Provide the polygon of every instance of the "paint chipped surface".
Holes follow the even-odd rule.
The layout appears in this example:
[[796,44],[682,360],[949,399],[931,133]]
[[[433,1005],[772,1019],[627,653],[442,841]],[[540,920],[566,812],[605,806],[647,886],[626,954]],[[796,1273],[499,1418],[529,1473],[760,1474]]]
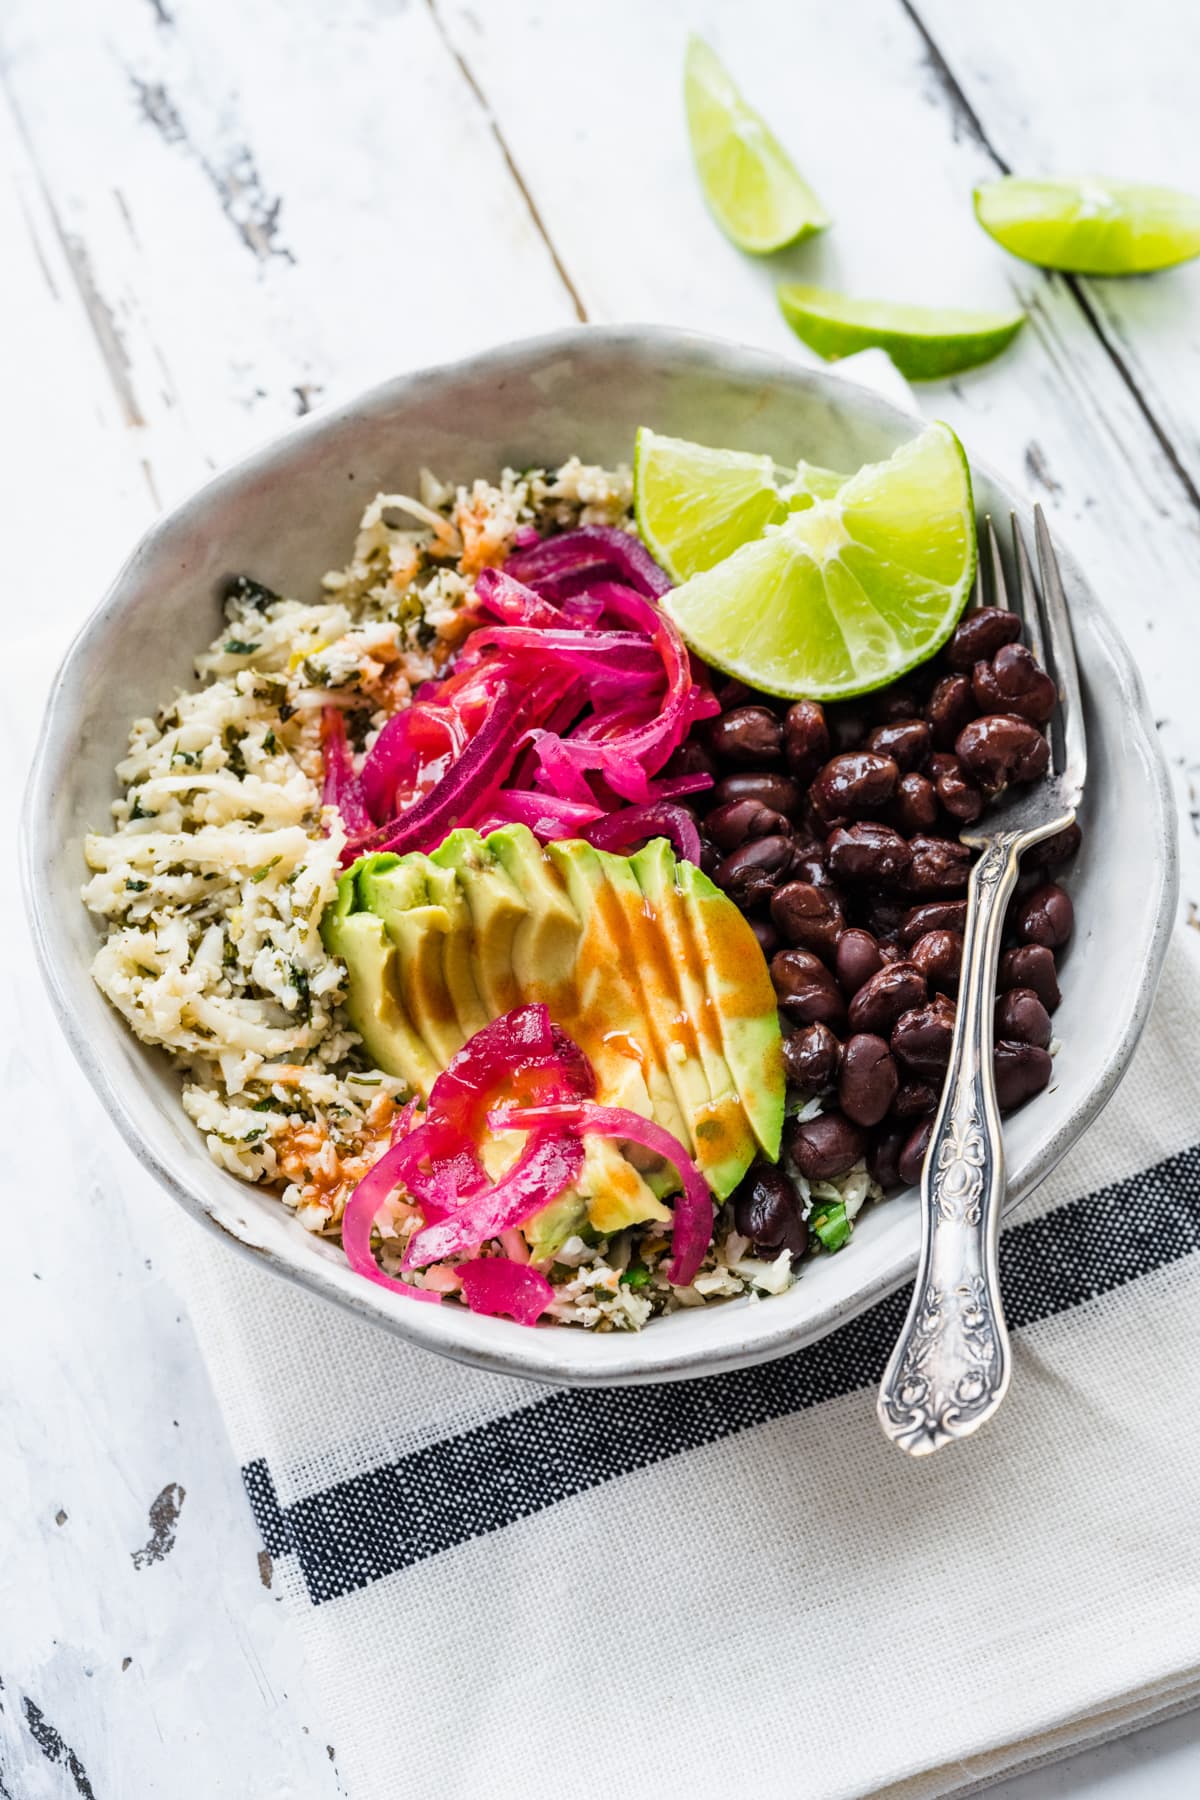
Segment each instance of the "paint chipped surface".
[[65,1767],[81,1800],[96,1800],[95,1790],[79,1757],[34,1701],[25,1695],[22,1702],[26,1725],[35,1744],[49,1762]]
[[150,1536],[145,1546],[131,1553],[134,1568],[141,1569],[164,1560],[175,1546],[177,1523],[185,1496],[185,1490],[180,1484],[174,1482],[166,1484],[149,1507]]

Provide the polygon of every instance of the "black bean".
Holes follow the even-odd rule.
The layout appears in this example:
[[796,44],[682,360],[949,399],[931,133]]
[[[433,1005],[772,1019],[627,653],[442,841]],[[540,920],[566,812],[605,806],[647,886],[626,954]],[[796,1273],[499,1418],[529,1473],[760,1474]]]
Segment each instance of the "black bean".
[[1071,935],[1074,923],[1073,903],[1065,890],[1054,882],[1039,887],[1022,901],[1016,915],[1017,936],[1026,944],[1036,944],[1056,950],[1066,943]]
[[1062,830],[1034,845],[1026,852],[1023,861],[1023,868],[1029,870],[1040,869],[1055,866],[1072,858],[1080,847],[1082,836],[1081,829],[1077,823],[1073,823]]
[[965,929],[966,913],[966,902],[961,900],[931,902],[913,907],[906,912],[901,927],[901,941],[909,946],[927,932],[935,930],[952,930],[961,934]]
[[785,940],[820,955],[827,963],[833,960],[839,935],[845,924],[842,908],[835,892],[831,888],[793,880],[775,890],[771,902],[771,918]]
[[849,1021],[851,1030],[869,1032],[886,1037],[902,1013],[921,1004],[926,999],[926,981],[919,968],[911,962],[902,961],[885,965],[858,989],[849,1005]]
[[728,853],[749,840],[767,836],[791,836],[791,825],[784,816],[754,799],[746,799],[727,803],[712,810],[705,820],[705,832],[719,848]]
[[933,1119],[927,1118],[916,1125],[905,1140],[898,1159],[898,1171],[901,1182],[906,1186],[915,1186],[920,1183],[926,1155],[932,1133]]
[[770,972],[777,996],[780,1010],[793,1024],[802,1025],[819,1022],[834,1026],[841,1025],[845,1016],[845,1004],[834,978],[818,957],[803,949],[785,949],[776,953],[770,964]]
[[941,993],[926,1004],[913,1007],[898,1018],[891,1033],[891,1047],[907,1071],[922,1077],[941,1077],[948,1066],[956,1013],[954,1003]]
[[828,1112],[804,1123],[793,1121],[789,1128],[788,1143],[789,1151],[801,1173],[810,1181],[831,1179],[847,1173],[865,1154],[866,1137],[861,1129],[837,1112]]
[[998,1102],[1003,1112],[1014,1110],[1047,1086],[1051,1077],[1053,1061],[1047,1050],[1028,1043],[1000,1040],[994,1046],[994,1069]]
[[833,880],[827,865],[824,845],[809,842],[795,847],[788,873],[788,878],[806,882],[817,887],[833,887]]
[[702,742],[696,737],[690,737],[673,752],[662,770],[663,776],[702,774],[715,776],[715,764]]
[[933,783],[924,775],[914,771],[900,776],[891,807],[891,816],[898,829],[907,836],[928,832],[936,825],[938,817],[938,799]]
[[786,1248],[794,1259],[802,1256],[807,1248],[809,1232],[803,1216],[800,1196],[782,1171],[770,1165],[761,1163],[753,1166],[733,1196],[734,1218],[738,1233],[751,1240],[757,1253],[776,1256]]
[[964,936],[959,932],[950,930],[935,930],[923,934],[912,946],[909,953],[911,959],[922,971],[930,988],[951,993],[958,988]]
[[789,1083],[808,1092],[820,1092],[832,1085],[837,1076],[841,1051],[840,1042],[825,1023],[814,1022],[786,1036],[783,1045],[784,1066]]
[[920,716],[933,684],[933,665],[929,664],[905,680],[894,683],[873,693],[870,697],[873,716],[878,723],[891,724]]
[[771,836],[753,839],[724,857],[713,873],[712,880],[744,910],[767,898],[788,869],[792,858],[792,844],[789,837]]
[[825,718],[832,746],[838,752],[853,750],[862,744],[870,727],[871,720],[866,704],[862,702],[837,703],[825,708]]
[[885,1039],[871,1033],[856,1033],[844,1043],[838,1081],[838,1100],[843,1113],[854,1123],[866,1127],[877,1125],[888,1111],[899,1085],[899,1076],[895,1060]]
[[1049,746],[1047,740],[1029,721],[1010,713],[991,713],[971,721],[960,733],[954,746],[957,754],[971,776],[986,787],[996,789],[1009,782],[1030,783],[1044,775],[1049,764]]
[[953,670],[970,671],[979,659],[990,659],[1005,645],[1014,642],[1021,635],[1021,623],[1018,615],[1003,609],[985,607],[968,612],[959,623],[945,650],[946,661]]
[[901,1081],[892,1103],[891,1114],[896,1120],[909,1121],[930,1116],[937,1108],[939,1091],[929,1082],[914,1077]]
[[968,775],[954,752],[939,752],[930,757],[929,772],[933,779],[937,798],[947,813],[959,823],[971,823],[981,815],[984,802],[981,791]]
[[1029,649],[1021,643],[1012,643],[1001,648],[992,660],[976,662],[972,678],[972,691],[982,713],[1001,712],[1019,715],[1036,724],[1044,724],[1050,719],[1058,698],[1054,682],[1038,665]]
[[823,709],[818,703],[801,699],[790,707],[783,721],[784,750],[788,766],[796,778],[806,784],[829,756],[830,739]]
[[867,1166],[869,1175],[886,1192],[894,1190],[902,1185],[899,1172],[899,1156],[908,1135],[908,1127],[900,1130],[892,1129],[880,1133],[871,1144],[867,1153]]
[[904,902],[885,893],[877,892],[868,897],[863,922],[880,943],[880,949],[885,961],[906,960],[899,954],[898,935],[906,910]]
[[994,1030],[996,1038],[1036,1045],[1047,1050],[1051,1042],[1052,1030],[1049,1014],[1035,991],[1027,988],[1013,988],[1000,995],[996,1002]]
[[1042,945],[1031,944],[1006,951],[1000,958],[998,984],[1002,992],[1016,988],[1028,988],[1035,992],[1048,1012],[1056,1010],[1061,1000],[1053,951]]
[[930,724],[933,744],[940,748],[951,748],[962,729],[977,714],[970,679],[964,674],[943,677],[935,687],[926,708],[926,716]]
[[837,755],[824,765],[812,783],[811,797],[818,814],[826,823],[863,816],[881,810],[892,796],[899,776],[898,764],[890,757],[879,756],[867,751],[855,751]]
[[717,701],[723,713],[728,712],[761,699],[754,689],[739,678],[731,677],[722,682],[715,691]]
[[769,919],[752,919],[748,921],[764,955],[769,960],[780,946],[779,934]]
[[711,878],[714,874],[721,861],[721,853],[708,837],[701,834],[701,847],[700,866],[703,872]]
[[833,830],[827,843],[827,860],[832,873],[840,880],[851,881],[890,882],[903,879],[912,859],[912,852],[907,842],[890,827],[876,822],[865,821]]
[[848,928],[841,933],[836,945],[835,968],[837,980],[847,997],[852,997],[863,984],[884,965],[878,943],[871,933],[861,928]]
[[930,728],[924,719],[908,717],[882,724],[873,729],[867,739],[867,749],[875,754],[891,757],[902,773],[918,769],[929,752],[931,744]]
[[765,770],[758,772],[742,772],[725,776],[717,782],[710,796],[712,806],[717,807],[743,799],[752,799],[790,819],[799,811],[803,796],[801,785],[789,776],[771,771]]
[[971,857],[969,849],[957,841],[919,834],[910,841],[911,860],[904,877],[904,886],[912,894],[922,896],[946,896],[959,893],[967,886]]
[[769,709],[761,705],[743,705],[725,713],[707,727],[708,748],[719,763],[742,769],[756,770],[782,762],[783,734],[780,721]]

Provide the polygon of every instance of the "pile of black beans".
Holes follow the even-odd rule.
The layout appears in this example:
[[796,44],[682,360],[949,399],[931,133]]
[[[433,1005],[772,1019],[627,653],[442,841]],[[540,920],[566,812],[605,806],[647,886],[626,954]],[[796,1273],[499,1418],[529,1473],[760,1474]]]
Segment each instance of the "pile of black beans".
[[[1036,783],[1047,771],[1050,750],[1043,729],[1055,705],[1054,684],[1021,641],[1017,615],[984,607],[965,615],[940,656],[902,680],[860,700],[831,706],[775,700],[733,680],[717,688],[722,713],[697,730],[670,767],[712,773],[716,783],[698,809],[705,869],[748,917],[768,959],[785,1032],[784,1055],[790,1088],[826,1097],[825,1111],[806,1123],[790,1122],[785,1148],[808,1179],[836,1179],[865,1157],[869,1173],[886,1191],[918,1181],[949,1056],[972,852],[957,837],[1007,785]],[[1049,873],[1074,855],[1081,837],[1075,825],[1028,852],[1007,922],[995,1018],[995,1071],[1000,1106],[1009,1112],[1045,1088],[1051,1077],[1051,1014],[1060,1001],[1055,956],[1072,934],[1073,902]],[[808,1235],[790,1184],[775,1168],[754,1167],[734,1198],[734,1220],[761,1253],[804,1253]]]

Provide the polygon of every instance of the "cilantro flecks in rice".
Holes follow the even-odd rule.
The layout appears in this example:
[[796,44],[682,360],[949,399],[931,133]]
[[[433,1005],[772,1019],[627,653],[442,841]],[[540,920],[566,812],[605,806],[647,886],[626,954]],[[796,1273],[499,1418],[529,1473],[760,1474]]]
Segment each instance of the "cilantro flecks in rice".
[[[321,598],[306,603],[274,593],[248,573],[230,583],[223,628],[195,665],[202,684],[132,725],[110,832],[87,837],[85,903],[107,926],[92,967],[97,984],[139,1037],[170,1052],[182,1076],[182,1103],[218,1164],[244,1179],[271,1184],[308,1230],[335,1234],[350,1192],[386,1147],[405,1084],[372,1067],[344,1012],[345,967],[323,947],[319,923],[335,893],[345,839],[337,813],[322,811],[321,711],[342,707],[351,743],[363,750],[420,683],[437,675],[468,628],[465,613],[479,571],[503,561],[519,528],[533,524],[543,531],[596,523],[632,526],[630,473],[585,465],[574,457],[553,474],[535,469],[453,489],[423,471],[417,495],[379,494],[365,510],[349,564],[323,577]],[[793,1280],[790,1259],[758,1260],[724,1208],[706,1261],[689,1288],[672,1288],[666,1277],[670,1243],[652,1227],[567,1239],[550,1273],[558,1294],[550,1315],[560,1322],[602,1331],[639,1329],[652,1316],[716,1299],[778,1292]],[[399,1201],[381,1222],[383,1267],[396,1270],[419,1215]],[[861,1165],[820,1198],[841,1198],[850,1218],[874,1188]]]

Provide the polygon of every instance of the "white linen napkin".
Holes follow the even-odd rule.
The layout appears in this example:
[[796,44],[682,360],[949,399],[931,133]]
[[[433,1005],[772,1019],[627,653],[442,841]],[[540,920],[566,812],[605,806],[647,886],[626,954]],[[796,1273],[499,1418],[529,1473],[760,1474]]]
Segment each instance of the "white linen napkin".
[[813,1348],[755,1370],[656,1389],[571,1393],[472,1372],[405,1346],[243,1263],[181,1220],[182,1277],[266,1545],[291,1606],[351,1800],[544,1794],[586,1800],[611,1787],[638,1794],[933,1800],[1113,1736],[1200,1700],[1200,1441],[1193,1416],[1200,1379],[1200,1073],[1200,982],[1183,946],[1174,944],[1151,1022],[1118,1097],[1005,1232],[1001,1264],[1016,1343],[1013,1394],[980,1436],[925,1461],[905,1459],[880,1435],[873,1393],[907,1298],[899,1294]]

